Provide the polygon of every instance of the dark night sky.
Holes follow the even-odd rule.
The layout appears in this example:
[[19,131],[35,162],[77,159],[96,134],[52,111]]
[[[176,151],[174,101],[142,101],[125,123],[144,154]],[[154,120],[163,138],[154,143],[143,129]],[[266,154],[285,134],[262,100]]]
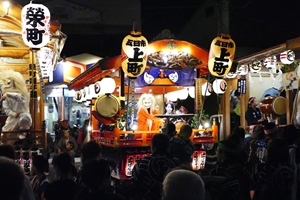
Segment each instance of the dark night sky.
[[[286,40],[292,39],[300,36],[300,0],[230,0],[229,13],[230,11],[230,33],[237,45],[245,47],[254,47],[259,48],[262,50],[286,42]],[[175,36],[179,34],[185,24],[193,15],[202,4],[204,0],[141,0],[142,11],[141,29],[144,36],[150,41],[160,33],[163,29],[170,29]],[[121,43],[127,33],[119,35],[83,35],[69,34],[62,55],[70,56],[82,53],[89,53],[103,57],[120,55]],[[100,46],[95,46],[96,43]]]

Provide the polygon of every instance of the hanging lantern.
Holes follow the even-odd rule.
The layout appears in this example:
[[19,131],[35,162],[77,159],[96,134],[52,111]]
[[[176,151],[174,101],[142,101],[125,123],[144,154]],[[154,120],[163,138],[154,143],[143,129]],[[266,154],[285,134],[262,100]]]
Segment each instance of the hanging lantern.
[[188,88],[188,93],[191,98],[195,98],[195,88],[196,87],[192,86]]
[[37,53],[38,61],[41,72],[41,75],[43,79],[45,79],[49,78],[49,82],[52,82],[53,80],[53,73],[54,67],[52,63],[52,61],[54,54],[51,48],[47,47],[42,47]]
[[230,72],[224,77],[227,78],[232,79],[236,77],[237,75],[237,73],[235,72]]
[[225,80],[221,79],[215,79],[215,81],[213,83],[213,89],[216,94],[221,94],[225,93],[227,86],[227,82]]
[[248,65],[240,65],[239,67],[238,65],[237,74],[242,76],[247,74],[249,70],[248,67]]
[[264,65],[267,69],[272,70],[272,69],[276,69],[277,60],[276,56],[271,56],[267,58],[264,60]]
[[253,73],[258,73],[261,69],[262,65],[260,61],[254,61],[250,66],[250,71]]
[[208,64],[209,70],[211,74],[217,77],[223,77],[227,75],[230,70],[234,57],[235,51],[235,47],[236,49],[235,43],[230,37],[230,35],[226,34],[221,34],[221,36],[217,37],[212,41],[209,54],[209,59]]
[[147,60],[147,50],[148,42],[145,37],[141,36],[141,32],[133,31],[131,31],[129,36],[128,34],[123,40],[122,45],[122,50],[121,54],[122,58],[122,68],[125,74],[132,78],[138,77],[140,75],[144,72],[146,66]]
[[208,82],[205,82],[202,86],[202,96],[210,96],[213,90],[212,88],[212,84]]
[[37,4],[31,3],[24,6],[21,12],[22,28],[22,37],[25,44],[31,48],[40,48],[45,46],[50,40],[50,13],[49,9],[45,6],[41,4]]
[[103,78],[100,82],[100,87],[101,89],[100,94],[109,94],[113,93],[116,87],[116,84],[114,79],[109,77],[107,77]]
[[76,91],[75,95],[75,99],[77,102],[81,102],[81,100],[82,96],[81,91]]
[[184,89],[177,91],[178,98],[181,100],[183,100],[187,99],[187,98],[189,94],[188,90],[185,88]]
[[295,58],[295,54],[292,50],[288,50],[283,52],[280,54],[280,61],[284,64],[290,64],[294,62]]

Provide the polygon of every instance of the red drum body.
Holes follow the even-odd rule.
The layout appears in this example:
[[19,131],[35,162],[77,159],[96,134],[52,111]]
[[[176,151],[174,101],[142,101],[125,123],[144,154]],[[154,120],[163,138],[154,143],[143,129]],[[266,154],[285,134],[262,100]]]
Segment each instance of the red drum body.
[[268,115],[272,115],[281,116],[286,114],[286,98],[285,98],[281,96],[267,96],[269,97],[265,97],[260,103],[260,109],[262,113]]

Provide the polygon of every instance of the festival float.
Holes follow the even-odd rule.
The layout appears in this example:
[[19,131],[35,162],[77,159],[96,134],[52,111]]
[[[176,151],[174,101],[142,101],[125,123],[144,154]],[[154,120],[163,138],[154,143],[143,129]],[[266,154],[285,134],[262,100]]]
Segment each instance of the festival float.
[[[143,37],[139,31],[133,31],[123,39],[121,55],[115,57],[102,59],[73,80],[68,85],[69,90],[76,90],[75,99],[79,102],[89,105],[92,116],[90,124],[91,128],[90,137],[98,142],[103,146],[105,156],[115,159],[119,164],[119,170],[114,176],[122,180],[132,177],[131,171],[136,161],[149,154],[151,139],[154,134],[160,134],[164,123],[174,123],[178,132],[183,124],[192,124],[193,132],[190,138],[195,145],[195,151],[193,155],[193,169],[198,170],[204,168],[206,155],[205,144],[211,144],[218,141],[220,136],[218,127],[216,123],[219,115],[208,117],[203,110],[203,95],[207,96],[214,91],[220,95],[226,91],[226,82],[221,78],[228,73],[231,65],[223,61],[231,62],[232,52],[228,54],[225,48],[231,48],[236,45],[228,38],[216,38],[214,42],[211,57],[207,51],[188,42],[174,39],[166,39],[158,37],[148,44],[147,40]],[[214,81],[213,86],[205,79],[210,72],[208,65],[210,57],[213,72],[218,74],[219,78]],[[222,45],[224,50],[219,51]],[[218,67],[213,67],[217,63]]]
[[[29,174],[31,166],[31,159],[33,155],[47,153],[47,135],[43,119],[44,113],[44,101],[46,101],[44,90],[44,85],[48,80],[52,73],[60,57],[60,53],[66,40],[66,35],[60,31],[61,27],[60,22],[54,21],[50,21],[50,12],[44,5],[31,3],[23,7],[11,1],[1,1],[0,34],[1,38],[0,43],[1,67],[0,72],[1,98],[1,105],[2,111],[0,117],[2,131],[0,139],[0,144],[13,144],[17,152],[17,162],[23,167],[25,172]],[[44,62],[47,58],[48,62]]]

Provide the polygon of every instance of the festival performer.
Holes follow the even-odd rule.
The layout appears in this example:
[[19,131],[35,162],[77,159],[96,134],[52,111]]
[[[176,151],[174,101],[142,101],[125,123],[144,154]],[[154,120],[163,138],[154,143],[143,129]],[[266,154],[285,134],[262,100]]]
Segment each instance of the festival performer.
[[137,131],[160,130],[159,129],[161,126],[162,128],[163,122],[164,120],[153,116],[156,114],[158,114],[158,110],[154,107],[156,107],[156,102],[155,97],[151,94],[142,94],[138,102],[137,122]]
[[3,94],[2,98],[3,102],[3,109],[8,117],[6,120],[5,124],[2,128],[3,131],[22,130],[29,130],[32,124],[32,120],[29,108],[30,98],[29,92],[26,86],[25,80],[21,74],[12,70],[4,70],[0,72],[0,79],[1,89]]

